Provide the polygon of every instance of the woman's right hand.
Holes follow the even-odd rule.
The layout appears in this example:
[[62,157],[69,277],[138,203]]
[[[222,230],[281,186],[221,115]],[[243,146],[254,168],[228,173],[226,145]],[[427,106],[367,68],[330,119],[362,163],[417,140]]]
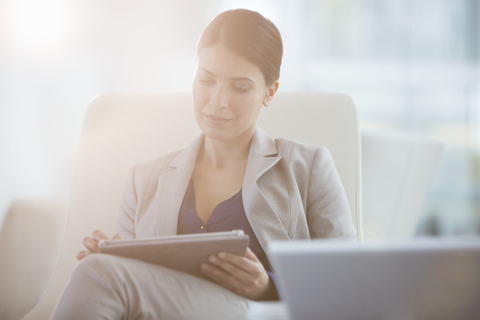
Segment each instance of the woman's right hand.
[[[83,239],[83,243],[86,248],[88,251],[84,250],[80,251],[77,255],[77,259],[80,260],[93,253],[97,253],[99,252],[98,243],[100,240],[109,240],[109,239],[103,232],[99,230],[95,230],[92,234],[92,237],[86,237]],[[112,240],[119,240],[124,238],[119,234],[117,234],[112,237]]]

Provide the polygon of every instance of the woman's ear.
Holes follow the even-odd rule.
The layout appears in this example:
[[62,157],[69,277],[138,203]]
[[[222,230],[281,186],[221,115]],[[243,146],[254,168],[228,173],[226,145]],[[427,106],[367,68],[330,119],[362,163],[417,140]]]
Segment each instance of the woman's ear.
[[273,99],[273,98],[275,94],[278,89],[279,85],[279,81],[274,81],[271,86],[267,88],[267,94],[266,94],[264,99],[263,104],[265,107],[268,107]]

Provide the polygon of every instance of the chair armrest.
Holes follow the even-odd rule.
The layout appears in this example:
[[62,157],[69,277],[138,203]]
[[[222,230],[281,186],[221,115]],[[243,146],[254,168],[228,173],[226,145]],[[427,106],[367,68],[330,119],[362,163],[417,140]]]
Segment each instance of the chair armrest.
[[67,211],[67,202],[57,201],[35,200],[26,200],[24,201],[17,201],[12,204],[7,214],[0,231],[0,319],[20,319],[36,305],[46,290],[51,279],[59,257],[64,231],[65,219]]

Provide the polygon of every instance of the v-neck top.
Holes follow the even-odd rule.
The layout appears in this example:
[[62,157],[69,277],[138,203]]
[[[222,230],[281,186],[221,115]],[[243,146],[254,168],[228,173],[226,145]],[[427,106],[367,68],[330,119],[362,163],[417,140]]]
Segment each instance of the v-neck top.
[[191,179],[185,194],[183,202],[179,213],[177,229],[177,234],[187,234],[213,232],[229,231],[237,229],[243,230],[245,234],[249,234],[249,247],[262,263],[267,271],[272,271],[266,255],[257,238],[246,216],[243,204],[242,189],[236,194],[230,198],[218,204],[213,210],[209,219],[206,224],[203,221],[199,216],[196,209],[195,194],[193,180]]

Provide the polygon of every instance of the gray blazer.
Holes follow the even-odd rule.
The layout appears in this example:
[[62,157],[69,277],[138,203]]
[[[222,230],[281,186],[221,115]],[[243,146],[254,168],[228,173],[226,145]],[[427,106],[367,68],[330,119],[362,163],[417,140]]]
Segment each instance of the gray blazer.
[[[246,215],[264,251],[270,241],[277,240],[332,238],[354,240],[356,234],[344,189],[329,151],[324,147],[313,146],[282,138],[274,139],[257,127],[252,140],[242,191],[243,201]],[[148,162],[135,165],[129,174],[121,205],[117,230],[124,238],[137,238],[176,235],[179,211],[195,165],[197,155],[204,138],[202,133],[186,149],[169,154]]]

